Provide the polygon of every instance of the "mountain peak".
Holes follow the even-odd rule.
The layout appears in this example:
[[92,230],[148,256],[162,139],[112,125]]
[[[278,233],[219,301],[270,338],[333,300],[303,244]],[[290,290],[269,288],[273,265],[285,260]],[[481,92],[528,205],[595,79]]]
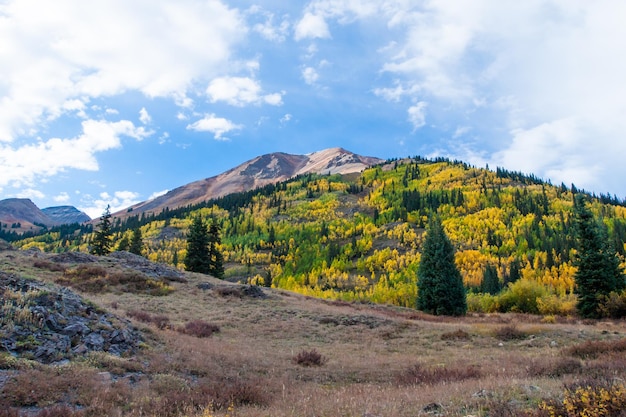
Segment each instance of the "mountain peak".
[[335,147],[303,155],[297,155],[280,152],[270,153],[256,157],[219,175],[190,183],[174,189],[163,195],[154,199],[137,204],[122,212],[114,213],[118,218],[145,212],[158,213],[167,207],[171,209],[201,202],[233,193],[251,190],[262,186],[287,180],[295,176],[309,173],[326,174],[347,174],[361,171],[369,166],[382,162],[379,158],[361,156],[339,147]]

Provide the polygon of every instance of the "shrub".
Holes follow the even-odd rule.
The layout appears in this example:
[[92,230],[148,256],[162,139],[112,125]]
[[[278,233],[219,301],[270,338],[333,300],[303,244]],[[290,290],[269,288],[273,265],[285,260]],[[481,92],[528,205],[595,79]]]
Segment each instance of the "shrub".
[[583,368],[582,363],[578,360],[571,358],[560,358],[555,361],[552,359],[545,360],[539,359],[532,361],[527,370],[530,377],[560,377],[564,375],[580,373]]
[[547,289],[537,282],[525,279],[522,279],[509,285],[508,289],[499,297],[500,311],[504,312],[508,311],[535,314],[539,314],[538,302],[537,300],[547,295]]
[[571,316],[576,314],[576,306],[577,298],[574,294],[570,294],[562,296],[559,296],[555,294],[547,294],[537,299],[537,307],[540,314],[545,315],[550,315]]
[[509,325],[498,328],[494,331],[494,336],[500,340],[505,341],[518,340],[526,338],[527,334],[519,329],[513,325]]
[[433,367],[428,368],[418,363],[407,369],[396,376],[396,383],[401,386],[412,385],[430,384],[447,383],[472,379],[476,379],[481,377],[481,373],[477,367],[464,365],[460,366]]
[[221,331],[218,325],[211,324],[201,320],[192,320],[194,321],[187,322],[184,327],[179,329],[179,332],[189,335],[201,338],[209,337],[214,333]]
[[608,417],[613,416],[623,416],[626,408],[626,387],[621,383],[594,381],[588,381],[566,388],[562,402],[553,401],[540,404],[540,409],[548,412],[550,416],[561,416],[565,417],[586,416]]
[[589,341],[576,345],[570,347],[564,350],[564,353],[568,355],[578,357],[582,359],[591,359],[596,358],[605,353],[622,352],[626,352],[626,339],[621,339],[616,341]]
[[600,297],[600,302],[599,307],[601,317],[615,318],[619,318],[626,317],[626,291],[619,293],[615,292],[611,292],[609,295]]
[[130,317],[144,323],[153,324],[158,328],[162,330],[167,328],[171,325],[168,317],[164,315],[151,315],[144,311],[135,310],[131,310],[126,313],[128,317]]
[[321,354],[314,349],[310,350],[304,350],[300,352],[291,359],[295,364],[306,367],[317,366],[323,366],[326,362],[326,358]]
[[48,261],[46,260],[38,259],[33,262],[33,266],[40,269],[44,269],[48,270],[52,272],[63,272],[65,271],[65,267],[60,264],[53,262]]
[[218,410],[226,408],[230,406],[240,406],[247,405],[264,407],[269,405],[271,398],[270,394],[264,389],[268,385],[260,381],[252,381],[239,378],[227,378],[223,377],[215,380],[207,381],[201,381],[198,388],[197,393],[201,398],[210,400],[211,408]]
[[441,339],[444,340],[468,340],[471,338],[469,333],[461,329],[452,332],[448,332],[441,335]]

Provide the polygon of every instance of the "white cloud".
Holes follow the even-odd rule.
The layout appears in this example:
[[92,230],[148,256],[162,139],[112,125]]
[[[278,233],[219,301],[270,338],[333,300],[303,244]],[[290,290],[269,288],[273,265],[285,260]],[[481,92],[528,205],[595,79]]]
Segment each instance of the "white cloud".
[[282,93],[275,93],[266,95],[262,95],[262,90],[258,81],[248,77],[220,77],[211,81],[207,88],[206,92],[212,102],[223,101],[231,105],[241,107],[250,104],[259,104],[263,102],[272,105],[282,105]]
[[140,114],[139,119],[141,122],[141,123],[145,125],[151,123],[152,119],[150,115],[146,109],[144,108],[146,107],[142,107],[139,113]]
[[148,198],[148,200],[152,200],[156,198],[166,194],[169,190],[167,188],[166,190],[158,191],[151,194]]
[[313,84],[318,80],[319,76],[319,75],[315,68],[311,67],[305,67],[302,71],[302,76],[306,84],[312,85]]
[[56,196],[53,197],[53,200],[58,203],[65,203],[69,202],[70,198],[70,197],[67,192],[62,192]]
[[299,41],[300,40],[310,38],[330,38],[330,33],[326,22],[323,16],[314,14],[307,12],[297,24],[295,30],[295,40]]
[[292,120],[292,115],[288,113],[287,112],[280,120],[281,124],[285,124]]
[[82,122],[82,134],[73,139],[65,139],[55,138],[14,148],[9,145],[0,146],[0,186],[10,184],[17,186],[30,185],[37,179],[51,176],[69,169],[76,169],[94,171],[98,170],[98,163],[95,157],[96,153],[121,147],[120,137],[125,136],[140,140],[151,134],[142,127],[135,127],[133,123],[125,120],[114,122],[88,120]]
[[187,126],[187,129],[202,132],[209,132],[213,133],[216,140],[226,140],[223,135],[232,131],[241,129],[243,126],[235,124],[228,119],[217,117],[213,114],[208,114],[203,118]]
[[16,194],[17,199],[18,198],[37,199],[41,199],[45,197],[45,195],[40,191],[35,189],[29,188],[30,189],[25,189]]
[[[230,59],[232,48],[244,38],[247,29],[239,12],[216,0],[199,1],[194,0],[139,2],[129,3],[122,0],[114,0],[87,4],[79,0],[61,0],[54,3],[42,3],[36,0],[5,0],[1,7],[0,39],[5,41],[0,49],[0,141],[11,141],[43,126],[42,122],[56,119],[65,112],[80,110],[77,101],[84,104],[92,98],[108,97],[131,91],[137,91],[151,97],[186,97],[186,92],[199,80],[204,80],[221,71]],[[67,109],[67,103],[73,103],[71,108]]]
[[111,214],[125,209],[140,202],[138,193],[130,191],[116,191],[112,196],[107,192],[101,192],[98,198],[93,198],[87,195],[83,197],[81,204],[80,210],[84,212],[93,219],[96,219],[102,216],[107,206],[110,206]]
[[274,14],[260,9],[261,8],[252,6],[249,10],[250,13],[258,15],[264,19],[264,21],[257,23],[252,26],[252,30],[260,34],[265,39],[276,42],[284,42],[290,28],[290,24],[286,17],[281,22],[277,24],[274,23]]
[[413,125],[413,131],[415,131],[422,127],[426,124],[425,117],[425,110],[428,105],[424,102],[418,102],[418,103],[410,107],[407,112],[408,114],[408,118],[409,122]]

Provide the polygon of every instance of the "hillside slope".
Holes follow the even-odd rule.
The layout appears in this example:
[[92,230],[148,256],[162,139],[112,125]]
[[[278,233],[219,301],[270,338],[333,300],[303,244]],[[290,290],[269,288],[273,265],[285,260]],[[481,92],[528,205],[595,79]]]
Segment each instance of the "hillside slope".
[[[239,417],[325,415],[406,417],[420,415],[522,415],[536,417],[537,405],[544,400],[553,405],[563,401],[564,385],[583,398],[607,387],[606,381],[621,381],[626,372],[623,357],[625,322],[582,322],[571,319],[551,324],[534,317],[513,314],[456,318],[433,317],[399,307],[320,300],[276,289],[247,290],[251,287],[228,283],[200,274],[185,273],[182,279],[167,283],[171,290],[165,295],[149,296],[143,287],[130,283],[91,287],[89,271],[104,271],[111,277],[143,277],[133,262],[122,262],[128,255],[98,258],[83,254],[44,254],[31,251],[0,251],[0,275],[27,276],[42,283],[34,290],[0,285],[3,329],[13,329],[20,337],[15,356],[3,349],[0,354],[0,409],[6,415],[53,416],[194,417],[235,415]],[[57,312],[45,306],[57,302],[57,293],[69,294],[55,283],[67,283],[82,297],[85,317],[76,317],[78,324],[59,330],[51,353],[65,360],[51,364],[22,352],[38,351],[36,335],[53,324],[61,325]],[[135,354],[114,354],[110,343],[139,331],[142,339]],[[612,403],[625,400],[623,389],[610,390]],[[107,322],[124,325],[121,331],[111,331]],[[44,324],[31,319],[42,313],[47,319]]]

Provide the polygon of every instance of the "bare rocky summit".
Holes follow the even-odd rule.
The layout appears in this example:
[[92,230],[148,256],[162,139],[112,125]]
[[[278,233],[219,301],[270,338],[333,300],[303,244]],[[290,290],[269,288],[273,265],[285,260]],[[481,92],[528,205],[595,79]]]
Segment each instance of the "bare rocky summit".
[[304,155],[296,155],[279,152],[259,156],[219,175],[190,183],[172,190],[161,196],[154,199],[139,203],[122,212],[115,213],[115,217],[124,217],[144,213],[159,213],[166,208],[172,209],[183,206],[197,204],[213,198],[218,198],[233,193],[246,191],[287,180],[296,176],[310,173],[323,174],[347,174],[359,172],[370,166],[383,162],[380,158],[361,156],[341,148],[332,148]]

